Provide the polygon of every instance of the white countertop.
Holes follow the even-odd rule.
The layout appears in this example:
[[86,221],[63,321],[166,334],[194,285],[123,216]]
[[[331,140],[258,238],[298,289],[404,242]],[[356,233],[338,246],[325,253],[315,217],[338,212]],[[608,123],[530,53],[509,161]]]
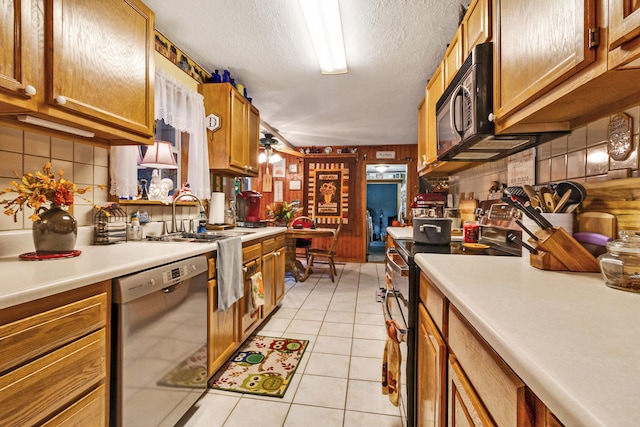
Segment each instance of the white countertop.
[[[115,278],[182,259],[217,250],[217,243],[211,243],[128,241],[130,242],[101,246],[77,244],[76,249],[81,251],[80,256],[72,258],[32,261],[19,260],[18,253],[0,255],[0,270],[2,277],[0,281],[0,308],[4,308],[77,288],[104,280]],[[266,227],[264,228],[235,228],[234,231],[252,231],[248,234],[241,237],[243,241],[250,241],[285,232],[283,227]],[[0,243],[5,246],[12,245],[7,242],[10,238],[16,239],[15,235],[7,235],[0,237]],[[32,235],[28,232],[17,237],[30,241]]]
[[506,362],[566,426],[640,426],[640,295],[608,288],[599,274],[543,271],[532,267],[523,259],[515,257],[459,256],[436,254],[420,254],[415,256],[416,263],[471,323]]
[[413,240],[413,227],[408,226],[406,227],[387,227],[386,231],[387,231],[388,235],[395,239],[406,239]]

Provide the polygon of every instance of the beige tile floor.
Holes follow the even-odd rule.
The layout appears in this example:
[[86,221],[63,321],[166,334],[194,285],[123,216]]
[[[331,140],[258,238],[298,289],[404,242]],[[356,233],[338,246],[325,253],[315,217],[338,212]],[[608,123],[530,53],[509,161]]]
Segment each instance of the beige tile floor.
[[283,398],[265,397],[211,390],[200,399],[178,425],[182,427],[249,426],[253,427],[296,426],[312,427],[317,426],[328,427],[337,426],[354,427],[373,425],[377,427],[399,427],[403,425],[399,409],[391,404],[386,396],[382,395],[380,383],[381,358],[385,341],[384,322],[381,305],[375,299],[376,290],[384,283],[384,265],[376,263],[349,263],[338,265],[338,278],[334,284],[329,280],[327,265],[314,266],[315,273],[304,283],[286,282],[286,293],[282,304],[258,332],[262,335],[306,339],[311,341],[292,382]]

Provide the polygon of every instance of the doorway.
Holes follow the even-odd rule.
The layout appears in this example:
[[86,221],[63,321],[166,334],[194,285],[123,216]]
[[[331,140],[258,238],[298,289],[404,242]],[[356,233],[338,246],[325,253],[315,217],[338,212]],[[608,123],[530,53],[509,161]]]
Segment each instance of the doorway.
[[392,225],[393,221],[404,215],[403,209],[406,204],[406,165],[367,165],[366,207],[367,223],[367,262],[384,262],[386,239],[386,228]]

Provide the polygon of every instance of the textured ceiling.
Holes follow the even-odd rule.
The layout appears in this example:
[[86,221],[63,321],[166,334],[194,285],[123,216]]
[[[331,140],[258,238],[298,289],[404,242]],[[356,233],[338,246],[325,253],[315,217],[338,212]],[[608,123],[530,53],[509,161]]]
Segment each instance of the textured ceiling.
[[423,96],[426,83],[440,61],[458,25],[460,4],[467,7],[469,0],[340,0],[340,7],[349,73],[341,75],[322,75],[297,0],[142,0],[156,12],[156,27],[195,61],[208,71],[229,69],[236,81],[245,85],[254,104],[260,111],[263,129],[271,127],[283,139],[294,147],[379,145],[388,144],[414,144],[417,140],[417,108]]

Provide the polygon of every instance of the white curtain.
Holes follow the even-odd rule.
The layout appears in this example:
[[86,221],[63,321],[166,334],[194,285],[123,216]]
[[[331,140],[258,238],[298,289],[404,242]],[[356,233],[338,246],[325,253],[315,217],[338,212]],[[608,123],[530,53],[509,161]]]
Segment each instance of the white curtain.
[[202,199],[209,199],[211,195],[205,121],[204,100],[203,96],[183,85],[160,68],[156,68],[155,79],[155,107],[154,116],[156,120],[163,119],[166,123],[182,132],[187,132],[190,136],[189,145],[188,180],[192,193]]
[[[201,199],[209,199],[211,195],[205,121],[203,96],[185,86],[161,69],[156,67],[155,80],[155,105],[154,116],[155,120],[162,119],[169,125],[182,132],[187,132],[190,136],[188,170],[188,180],[192,192]],[[110,148],[111,180],[111,194],[125,198],[137,195],[137,163],[138,151],[136,146],[115,146]],[[182,183],[177,183],[178,189]]]

